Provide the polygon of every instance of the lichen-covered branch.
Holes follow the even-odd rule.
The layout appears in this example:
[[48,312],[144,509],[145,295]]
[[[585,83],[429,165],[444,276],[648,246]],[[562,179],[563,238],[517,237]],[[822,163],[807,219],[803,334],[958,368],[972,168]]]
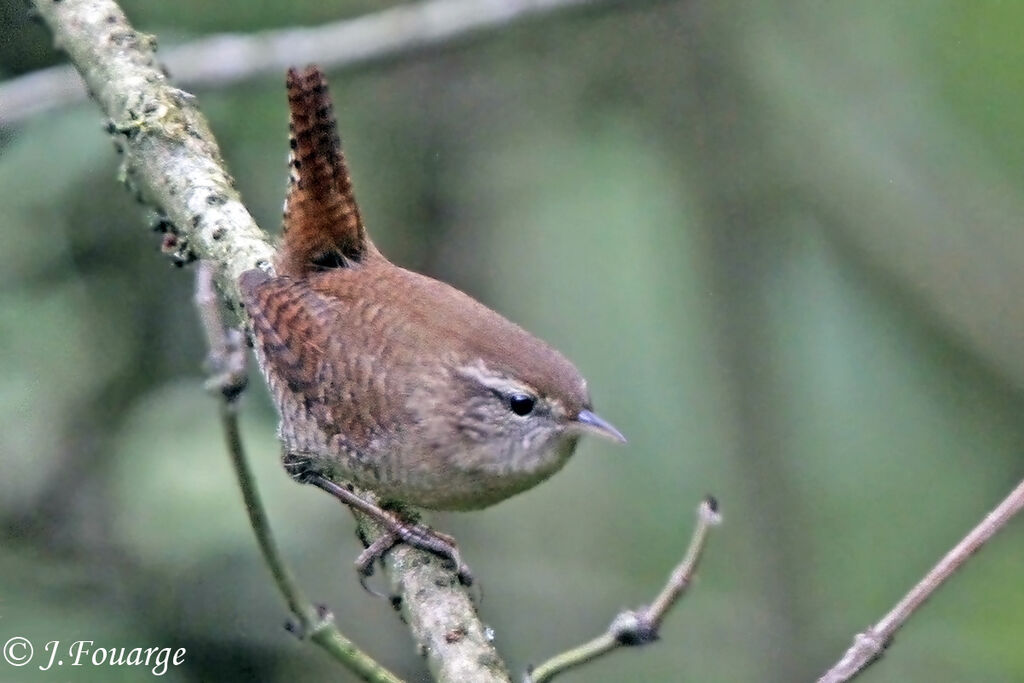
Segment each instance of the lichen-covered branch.
[[233,306],[238,302],[235,280],[242,272],[271,259],[274,249],[243,206],[208,126],[189,94],[170,85],[154,55],[155,37],[135,31],[115,2],[96,0],[68,0],[60,2],[35,1],[38,13],[52,31],[56,47],[66,52],[109,121],[107,129],[124,158],[121,176],[127,185],[168,220],[179,241],[174,245],[180,252],[210,260],[217,266],[219,284]]
[[856,636],[852,645],[834,666],[819,678],[818,683],[842,683],[852,679],[878,659],[891,642],[895,634],[926,600],[954,574],[962,565],[1015,516],[1024,509],[1024,480],[1022,480],[1008,496],[935,565],[879,622]]
[[[506,665],[493,646],[493,632],[476,617],[474,605],[467,596],[467,591],[458,581],[449,561],[401,544],[391,550],[385,558],[392,593],[403,598],[397,606],[415,637],[417,650],[425,659],[436,681],[456,683],[471,681],[475,683],[508,683],[511,679]],[[411,595],[416,602],[408,601]],[[375,535],[381,531],[374,528]]]
[[[135,31],[117,4],[110,0],[35,0],[36,11],[53,33],[56,46],[66,52],[109,121],[108,129],[124,158],[121,177],[140,199],[153,206],[169,226],[164,245],[180,261],[202,258],[214,265],[220,290],[229,307],[240,310],[236,278],[244,271],[272,261],[273,247],[242,204],[205,119],[198,110],[191,95],[172,86],[155,58],[153,37]],[[458,584],[454,572],[431,555],[404,546],[392,552],[387,567],[414,639],[440,681],[508,680],[504,666],[490,642],[468,593]],[[372,542],[380,532],[364,524],[364,535]]]

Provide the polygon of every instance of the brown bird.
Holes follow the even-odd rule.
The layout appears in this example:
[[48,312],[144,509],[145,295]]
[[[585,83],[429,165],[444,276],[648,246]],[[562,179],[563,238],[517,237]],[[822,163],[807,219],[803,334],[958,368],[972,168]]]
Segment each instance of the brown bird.
[[[465,580],[469,577],[450,538],[409,523],[334,483],[341,480],[376,493],[380,500],[439,510],[465,510],[486,507],[538,484],[559,470],[573,453],[580,435],[589,432],[625,442],[620,432],[593,412],[586,382],[572,363],[556,350],[452,286],[391,264],[376,248],[366,233],[341,148],[325,77],[316,66],[288,71],[287,82],[290,117],[291,174],[285,207],[283,241],[276,260],[276,276],[252,269],[239,278],[258,360],[280,414],[280,431],[286,465],[296,480],[317,485],[385,523],[392,533],[389,543],[401,540],[454,558]],[[366,573],[385,546],[359,560]]]

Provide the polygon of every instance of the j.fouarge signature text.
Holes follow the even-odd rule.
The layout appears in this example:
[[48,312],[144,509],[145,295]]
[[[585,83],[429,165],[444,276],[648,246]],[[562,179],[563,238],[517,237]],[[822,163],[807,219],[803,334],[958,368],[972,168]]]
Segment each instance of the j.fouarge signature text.
[[[152,675],[159,676],[165,674],[170,666],[179,666],[183,663],[186,652],[186,648],[156,647],[139,647],[131,648],[123,647],[93,648],[94,640],[79,640],[71,642],[66,649],[61,647],[61,641],[53,640],[45,643],[44,650],[50,654],[45,666],[40,665],[39,670],[46,671],[55,666],[83,666],[87,665],[121,667],[150,667]],[[67,661],[61,657],[66,652]]]

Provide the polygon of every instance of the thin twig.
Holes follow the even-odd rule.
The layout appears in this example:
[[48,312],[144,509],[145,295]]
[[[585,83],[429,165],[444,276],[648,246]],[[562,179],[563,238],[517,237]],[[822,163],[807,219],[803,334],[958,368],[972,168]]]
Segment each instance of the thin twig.
[[283,558],[276,543],[250,466],[242,444],[238,423],[237,399],[246,383],[246,353],[239,330],[226,328],[222,321],[219,298],[215,292],[213,268],[208,262],[201,262],[196,271],[195,303],[210,351],[207,361],[210,378],[206,387],[220,396],[220,416],[227,447],[243,498],[250,523],[265,561],[296,622],[288,629],[302,638],[307,638],[321,647],[332,657],[364,680],[376,683],[402,683],[399,679],[343,635],[334,623],[332,614],[324,608],[314,606],[307,600]]
[[[429,0],[400,5],[374,13],[310,28],[286,28],[251,34],[216,34],[166,50],[163,60],[178,84],[188,88],[222,87],[256,77],[282,74],[289,66],[315,62],[330,70],[362,66],[465,40],[485,32],[562,11],[598,4],[608,4],[615,0]],[[0,127],[10,126],[41,112],[83,100],[87,93],[72,68],[57,66],[22,75],[0,85]]]
[[234,406],[236,397],[245,389],[248,380],[246,355],[243,343],[243,335],[239,329],[225,327],[220,308],[220,299],[215,289],[213,265],[206,261],[201,261],[197,267],[194,300],[209,351],[206,361],[206,369],[209,375],[206,386],[209,391],[218,391],[225,397],[225,402]]
[[817,683],[841,683],[852,679],[878,659],[891,642],[896,633],[924,602],[997,532],[1024,508],[1024,479],[1006,498],[934,566],[932,570],[899,601],[896,606],[877,623],[855,637],[852,645],[835,665],[819,679]]
[[709,497],[699,505],[696,527],[683,560],[677,565],[662,590],[650,605],[636,610],[627,610],[616,616],[605,633],[579,646],[555,656],[529,671],[524,678],[525,683],[543,683],[572,668],[578,667],[622,646],[639,646],[648,644],[658,639],[659,630],[668,611],[673,607],[689,586],[696,571],[711,528],[721,522],[716,499]]

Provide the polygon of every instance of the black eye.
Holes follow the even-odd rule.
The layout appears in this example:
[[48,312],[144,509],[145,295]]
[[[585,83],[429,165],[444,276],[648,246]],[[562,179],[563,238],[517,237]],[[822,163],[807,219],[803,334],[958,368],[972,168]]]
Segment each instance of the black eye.
[[512,412],[519,416],[525,416],[531,413],[535,407],[536,399],[530,395],[518,393],[512,394],[509,398],[509,407]]

